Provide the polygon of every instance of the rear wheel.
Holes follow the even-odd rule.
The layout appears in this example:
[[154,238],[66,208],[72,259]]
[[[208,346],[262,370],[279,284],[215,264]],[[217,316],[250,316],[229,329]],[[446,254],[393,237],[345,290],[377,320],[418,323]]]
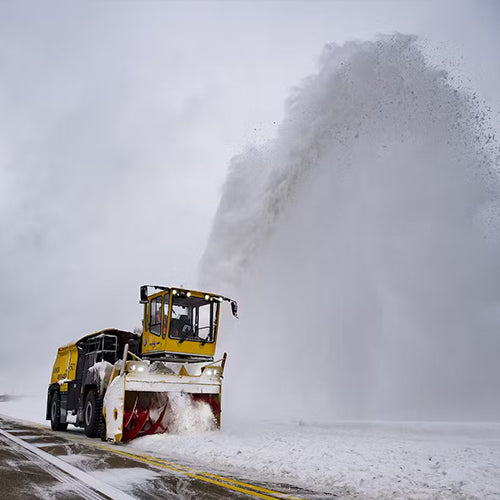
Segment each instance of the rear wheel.
[[60,423],[60,416],[61,412],[60,407],[60,396],[58,391],[54,391],[52,395],[50,408],[51,426],[52,430],[63,431],[67,429],[67,423]]
[[96,437],[101,435],[104,424],[102,413],[102,403],[99,399],[95,390],[91,388],[86,397],[84,407],[84,424],[85,432],[88,437]]

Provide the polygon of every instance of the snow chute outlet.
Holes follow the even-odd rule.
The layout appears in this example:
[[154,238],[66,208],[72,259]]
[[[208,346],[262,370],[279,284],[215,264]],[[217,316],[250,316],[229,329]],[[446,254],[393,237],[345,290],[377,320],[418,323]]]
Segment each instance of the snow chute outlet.
[[221,307],[224,302],[230,302],[233,315],[237,318],[237,303],[221,295],[185,289],[145,285],[141,287],[140,301],[144,306],[142,334],[115,329],[107,329],[86,335],[75,342],[59,348],[57,354],[48,391],[46,416],[53,430],[66,430],[68,423],[84,428],[87,436],[115,442],[127,441],[139,436],[165,432],[176,432],[188,422],[207,428],[219,428],[221,424],[221,392],[226,353],[219,359],[215,359]]

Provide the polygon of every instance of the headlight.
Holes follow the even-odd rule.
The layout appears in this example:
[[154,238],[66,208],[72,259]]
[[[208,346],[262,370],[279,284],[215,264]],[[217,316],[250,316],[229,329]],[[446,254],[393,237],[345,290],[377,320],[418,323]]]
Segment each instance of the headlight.
[[214,378],[218,378],[220,375],[220,370],[219,368],[209,367],[204,370],[204,373],[209,377]]
[[129,372],[144,372],[146,369],[146,364],[141,362],[137,362],[129,361],[127,364],[127,368]]

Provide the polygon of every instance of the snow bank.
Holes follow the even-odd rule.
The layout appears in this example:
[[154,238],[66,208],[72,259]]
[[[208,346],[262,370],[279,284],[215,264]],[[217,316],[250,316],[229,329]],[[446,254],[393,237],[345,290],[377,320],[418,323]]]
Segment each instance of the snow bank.
[[235,422],[222,431],[146,436],[129,443],[130,447],[191,463],[195,467],[234,473],[256,479],[283,482],[325,493],[338,494],[342,497],[361,495],[369,498],[390,499],[466,498],[489,499],[500,498],[500,424],[402,423],[342,423],[318,425],[271,423],[247,424]]

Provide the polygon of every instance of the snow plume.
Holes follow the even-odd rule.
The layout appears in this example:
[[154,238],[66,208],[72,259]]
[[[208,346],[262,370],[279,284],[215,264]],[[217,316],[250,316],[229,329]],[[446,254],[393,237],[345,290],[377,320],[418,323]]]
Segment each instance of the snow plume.
[[500,338],[500,278],[499,239],[500,195],[497,172],[498,150],[493,132],[488,128],[486,111],[476,97],[426,61],[414,36],[395,35],[364,43],[350,42],[342,46],[326,45],[317,74],[303,81],[286,103],[286,113],[276,138],[265,147],[249,150],[232,161],[209,242],[201,264],[203,286],[231,294],[240,301],[240,323],[221,340],[229,353],[225,382],[225,409],[297,418],[326,418],[499,419],[500,413],[498,394]]
[[211,407],[208,403],[201,401],[193,401],[189,395],[182,393],[169,393],[169,399],[168,426],[169,432],[176,433],[188,433],[214,430],[216,426]]

